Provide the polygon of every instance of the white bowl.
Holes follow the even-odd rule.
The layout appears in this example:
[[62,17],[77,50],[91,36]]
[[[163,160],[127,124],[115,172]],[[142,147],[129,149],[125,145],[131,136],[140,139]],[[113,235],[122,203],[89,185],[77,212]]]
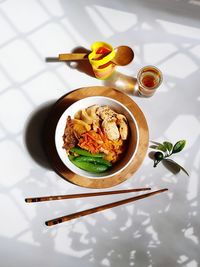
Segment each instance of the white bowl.
[[[133,115],[128,108],[118,101],[108,97],[98,96],[91,96],[77,101],[67,108],[61,116],[57,124],[55,134],[55,143],[57,152],[60,158],[65,165],[69,169],[73,172],[81,176],[89,178],[107,178],[115,175],[119,173],[127,167],[131,162],[134,158],[138,147],[139,139],[139,133],[137,123]],[[107,105],[118,113],[125,115],[128,121],[129,127],[128,143],[127,148],[122,158],[115,164],[113,166],[110,170],[100,174],[92,173],[83,170],[77,167],[69,160],[65,149],[63,149],[63,136],[66,125],[67,116],[71,116],[71,118],[74,118],[75,113],[80,110],[96,104],[102,106]]]

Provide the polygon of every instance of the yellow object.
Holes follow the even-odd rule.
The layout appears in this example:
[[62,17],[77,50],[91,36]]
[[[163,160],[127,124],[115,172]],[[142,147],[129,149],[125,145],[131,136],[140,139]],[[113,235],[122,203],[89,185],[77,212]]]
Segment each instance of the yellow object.
[[[96,42],[92,44],[91,49],[92,47],[92,51],[89,55],[88,58],[91,65],[93,69],[95,76],[100,79],[105,79],[111,75],[115,69],[116,65],[110,61],[115,57],[115,51],[113,47],[111,45],[104,42]],[[109,52],[107,53],[99,53],[97,52],[101,50],[99,49],[105,49]]]

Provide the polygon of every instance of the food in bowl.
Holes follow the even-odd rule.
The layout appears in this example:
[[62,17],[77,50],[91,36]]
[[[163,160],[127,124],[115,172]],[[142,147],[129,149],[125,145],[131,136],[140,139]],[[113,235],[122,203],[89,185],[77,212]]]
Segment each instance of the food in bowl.
[[125,151],[129,134],[128,120],[125,115],[117,112],[112,108],[106,105],[102,106],[97,104],[81,109],[75,113],[73,118],[69,115],[68,115],[63,136],[63,147],[66,151],[66,155],[73,164],[77,167],[88,172],[95,173],[102,173],[110,169],[122,158]]
[[[120,102],[110,97],[102,96],[89,96],[76,101],[69,106],[64,110],[57,123],[55,130],[55,145],[57,153],[61,161],[67,168],[69,170],[76,175],[87,178],[94,179],[104,179],[112,177],[115,175],[124,175],[123,170],[125,170],[132,161],[134,161],[137,151],[139,143],[139,131],[137,121],[134,116],[127,107]],[[79,111],[95,105],[104,106],[108,106],[114,111],[125,116],[127,120],[128,128],[128,133],[127,140],[124,141],[125,145],[124,152],[120,156],[119,160],[112,164],[112,166],[106,170],[101,172],[91,172],[81,169],[72,163],[66,153],[66,149],[63,149],[64,142],[63,141],[63,136],[65,132],[67,121],[69,115],[71,119],[75,119],[77,112]],[[98,153],[102,156],[103,152]]]

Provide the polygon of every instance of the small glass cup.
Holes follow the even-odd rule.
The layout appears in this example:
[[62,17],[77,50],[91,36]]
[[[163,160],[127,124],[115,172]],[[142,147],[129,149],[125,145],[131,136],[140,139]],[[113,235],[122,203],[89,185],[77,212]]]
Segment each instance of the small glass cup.
[[163,76],[160,70],[154,66],[149,65],[144,67],[139,71],[137,76],[138,88],[138,93],[143,96],[148,97],[152,96],[155,92],[158,87],[159,87],[163,80]]

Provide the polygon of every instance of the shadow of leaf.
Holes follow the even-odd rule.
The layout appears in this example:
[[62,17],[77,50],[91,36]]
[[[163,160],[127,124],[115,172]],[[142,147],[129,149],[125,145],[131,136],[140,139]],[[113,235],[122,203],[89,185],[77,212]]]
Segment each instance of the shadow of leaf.
[[180,168],[176,163],[170,160],[165,159],[165,160],[162,161],[162,164],[170,171],[174,174],[175,174],[179,173],[181,169]]

